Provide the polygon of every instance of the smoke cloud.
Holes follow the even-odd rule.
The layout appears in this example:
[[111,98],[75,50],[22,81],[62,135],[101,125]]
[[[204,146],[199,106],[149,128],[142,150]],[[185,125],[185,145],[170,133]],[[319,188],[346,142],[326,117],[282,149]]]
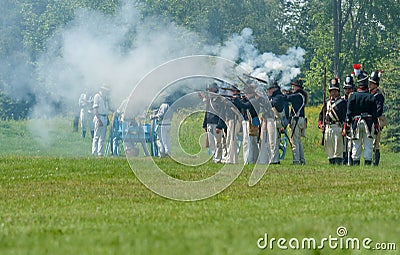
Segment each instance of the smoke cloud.
[[289,84],[292,79],[298,76],[301,72],[300,66],[304,63],[305,50],[301,48],[292,47],[288,49],[286,55],[277,55],[271,52],[260,53],[258,49],[254,45],[254,38],[252,30],[250,28],[246,28],[239,34],[235,35],[225,43],[224,47],[221,48],[220,55],[229,59],[233,59],[235,61],[240,60],[240,66],[244,69],[251,75],[269,82],[273,80],[276,80],[280,86],[285,87]]
[[[190,55],[211,54],[223,57],[236,62],[249,73],[257,77],[265,79],[278,79],[281,85],[285,85],[300,73],[300,66],[304,61],[303,57],[305,53],[302,48],[290,48],[285,55],[280,56],[270,52],[260,53],[254,44],[253,32],[250,28],[246,28],[238,34],[234,35],[221,45],[205,45],[206,38],[159,17],[143,17],[138,6],[126,0],[116,15],[110,16],[96,11],[85,9],[76,10],[75,19],[65,26],[58,29],[54,35],[47,43],[47,49],[39,59],[36,71],[37,83],[34,90],[37,94],[38,103],[31,117],[40,117],[51,115],[55,108],[59,105],[75,113],[78,111],[78,97],[85,89],[93,94],[103,85],[108,85],[111,89],[111,103],[114,111],[123,100],[127,98],[136,85],[145,75],[158,66],[173,59]],[[42,133],[45,127],[34,128]],[[152,98],[156,95],[146,95]]]
[[77,104],[79,95],[85,87],[94,94],[103,84],[111,87],[112,102],[117,103],[122,101],[129,93],[137,82],[148,72],[164,62],[177,57],[201,52],[193,46],[200,40],[198,36],[175,25],[160,19],[151,17],[143,20],[138,10],[133,4],[125,3],[116,16],[108,16],[92,10],[77,10],[76,17],[67,27],[60,29],[48,43],[48,50],[39,60],[38,76],[45,91],[51,91],[54,96],[61,98],[67,102]]

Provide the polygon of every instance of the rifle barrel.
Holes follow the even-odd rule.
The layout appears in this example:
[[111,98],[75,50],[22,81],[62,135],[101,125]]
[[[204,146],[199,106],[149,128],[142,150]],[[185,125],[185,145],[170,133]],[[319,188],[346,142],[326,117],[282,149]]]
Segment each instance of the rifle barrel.
[[323,86],[324,90],[323,99],[324,100],[323,105],[323,113],[322,120],[323,126],[322,131],[322,135],[320,143],[323,147],[325,144],[325,128],[326,110],[326,89],[327,71],[325,66],[324,71],[324,75]]
[[263,83],[268,84],[268,82],[264,80],[253,76],[248,74],[242,74],[245,76],[249,78],[254,79],[258,81]]

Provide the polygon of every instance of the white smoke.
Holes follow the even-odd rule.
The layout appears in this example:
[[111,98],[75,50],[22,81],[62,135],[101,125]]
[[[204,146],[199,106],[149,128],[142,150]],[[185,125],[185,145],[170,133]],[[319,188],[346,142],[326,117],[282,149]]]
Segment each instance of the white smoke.
[[67,27],[60,29],[57,33],[48,43],[48,50],[39,61],[38,75],[46,90],[51,92],[56,97],[61,97],[65,100],[77,104],[79,95],[85,87],[90,91],[96,92],[104,83],[111,87],[112,103],[117,104],[124,99],[143,76],[158,65],[170,59],[199,52],[194,46],[200,39],[194,34],[174,25],[155,18],[149,18],[142,20],[139,11],[133,4],[125,3],[119,12],[114,16],[108,16],[92,10],[78,10],[75,18]]
[[[301,72],[299,67],[304,61],[304,50],[300,48],[290,48],[285,55],[278,56],[273,53],[260,53],[254,44],[253,31],[249,28],[243,29],[240,34],[235,34],[221,45],[207,45],[203,43],[206,39],[195,33],[178,26],[172,22],[156,17],[143,17],[139,8],[126,0],[119,11],[114,15],[107,15],[100,12],[86,9],[76,10],[75,19],[65,26],[60,28],[47,43],[47,50],[39,60],[37,71],[39,93],[37,106],[34,110],[33,116],[51,115],[56,102],[61,102],[75,113],[78,111],[78,100],[80,93],[86,89],[94,94],[104,83],[111,87],[111,104],[115,110],[124,99],[128,97],[130,93],[141,78],[159,65],[176,58],[197,54],[211,54],[220,56],[236,62],[241,62],[240,66],[253,75],[264,79],[278,78],[281,85],[288,84],[293,77],[297,76]],[[47,127],[39,127],[41,133]],[[152,98],[156,95],[145,95]]]
[[[128,95],[135,85],[143,76],[162,63],[176,58],[194,54],[215,54],[233,61],[241,62],[241,66],[251,74],[260,78],[279,78],[282,85],[288,84],[293,77],[297,76],[300,72],[299,66],[303,63],[305,51],[300,48],[290,48],[285,55],[280,56],[270,52],[260,53],[254,44],[253,31],[249,28],[243,29],[240,34],[235,34],[222,45],[205,45],[201,43],[204,38],[172,23],[155,17],[142,18],[139,10],[131,3],[126,2],[115,16],[110,16],[91,10],[83,9],[77,10],[75,19],[65,27],[60,29],[53,38],[48,41],[47,50],[40,59],[37,70],[40,83],[44,91],[51,91],[51,95],[56,102],[60,99],[77,105],[79,95],[86,87],[89,91],[96,92],[102,84],[106,84],[112,88],[112,100],[116,106]],[[49,102],[46,97],[45,106]]]
[[241,60],[245,60],[251,63],[251,61],[256,59],[259,55],[259,51],[257,49],[254,44],[253,31],[249,28],[244,28],[240,34],[236,34],[229,38],[219,50],[219,55],[224,58],[234,61]]
[[275,53],[269,52],[260,53],[254,44],[254,40],[253,31],[249,28],[244,28],[240,34],[235,34],[217,50],[220,56],[224,57],[231,60],[240,62],[240,66],[251,75],[269,82],[273,80],[277,81],[279,85],[284,87],[289,85],[290,81],[301,73],[301,69],[300,68],[304,61],[305,50],[301,48],[292,47],[288,49],[285,55],[276,55]]

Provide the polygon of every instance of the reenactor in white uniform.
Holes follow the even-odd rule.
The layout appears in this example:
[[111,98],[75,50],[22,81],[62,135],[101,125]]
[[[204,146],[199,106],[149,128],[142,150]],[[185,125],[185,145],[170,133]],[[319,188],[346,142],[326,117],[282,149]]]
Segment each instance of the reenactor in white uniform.
[[342,127],[346,117],[347,104],[345,100],[340,97],[340,83],[338,79],[332,79],[330,83],[329,92],[330,95],[329,98],[319,114],[318,127],[325,132],[324,139],[325,137],[325,143],[326,151],[328,158],[330,164],[334,164],[341,165],[343,160],[344,143],[342,133]]
[[85,138],[87,129],[88,125],[89,127],[92,139],[94,135],[93,110],[92,108],[93,104],[93,97],[89,96],[86,90],[80,95],[79,101],[80,113],[80,122],[82,134],[82,138]]
[[102,86],[99,92],[94,96],[93,105],[93,112],[94,116],[93,120],[94,124],[94,134],[92,146],[92,154],[95,156],[104,156],[104,141],[105,141],[108,122],[109,106],[109,98],[110,89],[106,86]]
[[160,128],[159,138],[157,142],[157,143],[159,150],[159,156],[162,157],[167,157],[171,155],[171,138],[170,134],[171,130],[171,121],[170,119],[166,119],[165,116],[169,108],[172,103],[172,101],[170,97],[168,97],[166,101],[167,102],[162,103],[159,108],[157,112],[153,117],[158,119],[159,126]]

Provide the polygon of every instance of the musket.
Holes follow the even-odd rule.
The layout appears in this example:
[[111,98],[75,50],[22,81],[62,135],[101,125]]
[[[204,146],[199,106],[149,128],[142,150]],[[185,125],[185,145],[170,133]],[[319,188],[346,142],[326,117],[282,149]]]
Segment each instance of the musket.
[[323,147],[325,143],[325,124],[327,105],[326,100],[326,89],[327,71],[325,66],[324,72],[323,89],[323,113],[322,120],[323,126],[322,131],[322,135],[320,143]]
[[234,100],[236,98],[242,99],[246,97],[246,95],[242,93],[236,95],[235,96],[233,95],[228,95],[218,94],[218,96],[221,96],[228,99],[229,100]]
[[252,76],[248,74],[246,74],[244,73],[243,75],[249,78],[256,80],[265,84],[270,84],[268,82],[262,79]]
[[237,91],[237,89],[230,88],[226,88],[222,87],[219,89],[223,90],[232,91]]
[[255,90],[248,85],[240,76],[237,76],[237,77],[243,84],[245,88],[245,90],[249,91],[247,92],[253,94],[255,93]]
[[346,143],[347,149],[347,165],[351,166],[351,162],[352,158],[351,156],[352,152],[352,137],[350,136],[345,137],[347,138],[347,145]]
[[[206,125],[206,138],[205,145],[207,149],[207,150],[209,156],[211,152],[210,153],[210,148],[209,139],[208,132],[207,123]],[[210,105],[209,98],[206,93],[205,100],[206,98],[206,113],[205,118],[207,118],[207,117],[209,110]]]
[[222,83],[225,83],[231,86],[233,86],[233,84],[225,80],[215,77],[212,78]]
[[288,135],[286,129],[285,129],[283,133],[284,133],[284,135],[288,140],[289,143],[292,149],[293,146],[291,140]]

